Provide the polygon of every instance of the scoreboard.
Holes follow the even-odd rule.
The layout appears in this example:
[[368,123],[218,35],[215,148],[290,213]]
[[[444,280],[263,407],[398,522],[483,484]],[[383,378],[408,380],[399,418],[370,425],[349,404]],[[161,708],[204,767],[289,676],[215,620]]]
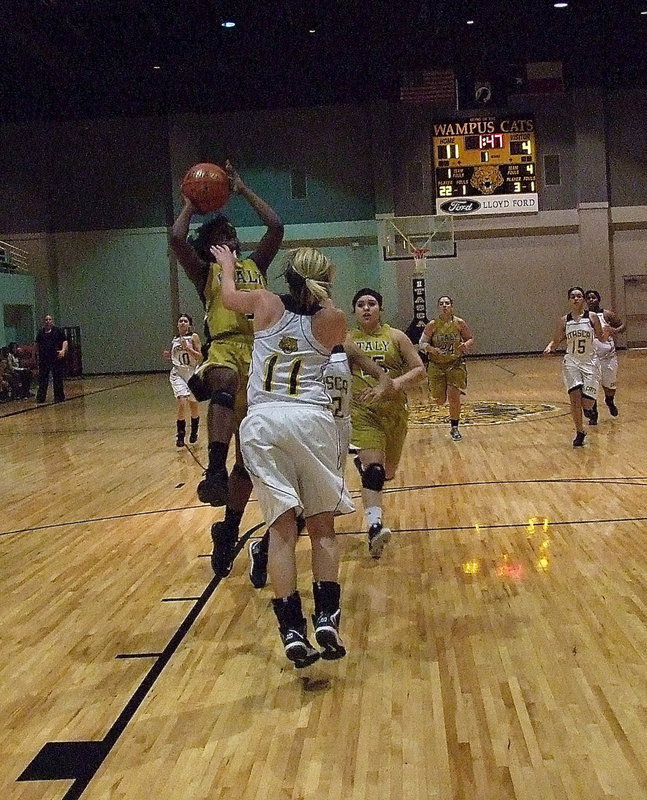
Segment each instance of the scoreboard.
[[436,213],[467,216],[501,214],[532,213],[538,211],[535,129],[534,119],[529,116],[517,117],[475,117],[465,120],[434,123],[432,140],[435,174]]

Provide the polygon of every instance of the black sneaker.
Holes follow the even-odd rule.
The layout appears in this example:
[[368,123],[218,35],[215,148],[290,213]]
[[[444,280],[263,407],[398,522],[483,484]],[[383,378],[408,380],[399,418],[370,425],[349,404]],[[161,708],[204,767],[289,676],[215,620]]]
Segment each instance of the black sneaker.
[[267,582],[267,569],[268,553],[262,546],[262,542],[259,540],[250,542],[248,550],[250,559],[250,565],[249,574],[250,580],[253,586],[258,589],[263,588]]
[[219,577],[224,578],[228,576],[233,568],[233,564],[236,553],[236,546],[238,538],[237,532],[228,527],[223,521],[212,524],[211,529],[211,536],[213,544],[213,548],[211,556],[211,565],[215,575]]
[[616,406],[613,398],[608,398],[604,400],[612,417],[617,417],[619,412]]
[[450,431],[450,435],[453,441],[460,441],[462,440],[462,436],[457,426],[451,426]]
[[590,413],[588,416],[589,423],[588,421],[589,426],[597,426],[598,422],[598,411],[595,409],[591,409]]
[[285,635],[281,634],[281,636],[286,656],[298,669],[310,666],[318,660],[321,654],[314,648],[307,638],[306,634],[294,629],[288,629]]
[[578,431],[575,438],[572,443],[574,447],[583,447],[586,434],[582,431]]
[[185,441],[184,436],[180,435],[179,434],[176,438],[176,447],[180,448],[185,446]]
[[193,429],[190,433],[189,439],[189,443],[193,443],[197,442],[198,436],[198,431],[193,431]]
[[218,470],[206,469],[203,480],[198,484],[197,493],[200,502],[209,504],[215,507],[224,506],[227,500],[228,480],[227,472],[225,468]]
[[375,523],[370,526],[368,533],[368,543],[370,555],[375,559],[379,559],[381,556],[386,545],[390,540],[392,531],[381,523]]
[[317,642],[322,649],[321,656],[324,660],[335,660],[346,656],[346,649],[339,635],[338,629],[340,621],[341,612],[339,609],[332,614],[320,613],[312,617],[315,633],[315,637]]

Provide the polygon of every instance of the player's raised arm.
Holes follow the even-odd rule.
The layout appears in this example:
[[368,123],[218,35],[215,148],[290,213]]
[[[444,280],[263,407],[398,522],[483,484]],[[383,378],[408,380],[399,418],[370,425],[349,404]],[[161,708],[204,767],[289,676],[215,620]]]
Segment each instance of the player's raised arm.
[[195,286],[200,296],[203,296],[209,265],[200,259],[193,247],[187,241],[191,219],[197,210],[191,201],[183,196],[184,204],[171,229],[170,246],[187,276]]
[[266,225],[267,229],[257,247],[250,256],[264,275],[267,271],[270,264],[276,255],[283,240],[284,226],[280,217],[269,205],[244,183],[230,161],[226,161],[225,169],[230,179],[231,190],[245,199],[257,214],[262,222]]

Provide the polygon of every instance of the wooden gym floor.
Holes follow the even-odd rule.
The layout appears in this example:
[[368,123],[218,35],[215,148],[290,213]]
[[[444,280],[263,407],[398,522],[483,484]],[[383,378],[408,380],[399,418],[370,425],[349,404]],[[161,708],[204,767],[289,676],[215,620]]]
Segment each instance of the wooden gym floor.
[[[474,360],[470,363],[470,414],[483,424],[463,425],[463,442],[452,443],[446,423],[412,426],[401,468],[385,496],[386,518],[395,533],[380,562],[368,557],[361,511],[341,519],[343,607],[342,631],[350,652],[345,659],[296,672],[284,658],[270,607],[270,589],[253,590],[247,576],[247,553],[239,553],[231,576],[219,583],[211,573],[209,527],[223,512],[198,504],[194,493],[206,456],[204,430],[194,451],[174,447],[174,404],[166,375],[86,379],[67,386],[69,402],[35,408],[32,403],[0,406],[1,522],[0,796],[5,800],[365,800],[644,800],[647,796],[647,550],[645,546],[647,465],[647,352],[621,352],[617,420],[601,405],[599,427],[590,430],[584,449],[571,448],[573,434],[558,358],[527,357]],[[300,590],[311,607],[307,538],[299,542]],[[260,534],[258,504],[249,503],[242,530]],[[349,462],[347,480],[357,495],[358,479]],[[509,415],[517,421],[489,423]]]

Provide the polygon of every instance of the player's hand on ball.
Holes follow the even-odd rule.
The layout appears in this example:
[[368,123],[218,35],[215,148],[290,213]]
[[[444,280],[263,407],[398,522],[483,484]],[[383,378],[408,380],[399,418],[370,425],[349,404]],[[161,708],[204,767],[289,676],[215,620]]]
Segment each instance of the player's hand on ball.
[[199,213],[198,210],[194,204],[186,195],[182,194],[183,199],[185,208],[193,215]]

